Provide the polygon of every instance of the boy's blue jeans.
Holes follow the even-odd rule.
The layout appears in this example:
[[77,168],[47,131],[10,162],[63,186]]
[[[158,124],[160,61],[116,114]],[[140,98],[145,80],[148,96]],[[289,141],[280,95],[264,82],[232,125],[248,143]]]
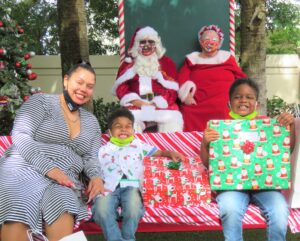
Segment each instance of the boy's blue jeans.
[[242,221],[250,201],[251,202],[258,206],[266,219],[267,225],[267,241],[285,241],[287,229],[289,212],[287,204],[284,197],[280,191],[272,190],[265,191],[227,191],[219,192],[217,196],[217,201],[219,209],[221,221],[222,221],[223,233],[226,241],[243,241],[242,226]]
[[[142,201],[141,194],[138,188],[130,187],[126,187],[124,188],[118,188],[113,192],[110,193],[106,196],[101,196],[97,197],[92,208],[93,218],[97,224],[101,226],[104,236],[107,241],[135,241],[135,233],[137,229],[138,224],[143,215],[145,211]],[[118,207],[121,207],[121,214],[122,226],[120,230],[117,220],[119,216],[117,212]]]

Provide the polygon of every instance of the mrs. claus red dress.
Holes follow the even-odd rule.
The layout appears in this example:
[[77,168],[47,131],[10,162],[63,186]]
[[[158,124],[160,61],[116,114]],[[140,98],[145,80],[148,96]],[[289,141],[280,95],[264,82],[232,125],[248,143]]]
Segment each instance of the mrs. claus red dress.
[[189,92],[194,93],[194,98],[197,104],[195,105],[190,105],[182,104],[181,109],[184,121],[184,131],[203,131],[206,127],[207,121],[213,119],[224,119],[229,118],[228,114],[229,110],[228,106],[229,96],[229,89],[234,80],[241,78],[245,78],[246,76],[239,67],[236,62],[234,57],[227,51],[219,50],[216,56],[209,58],[201,58],[199,52],[194,52],[186,56],[185,62],[180,71],[178,77],[180,88],[179,93],[179,97],[186,97]]

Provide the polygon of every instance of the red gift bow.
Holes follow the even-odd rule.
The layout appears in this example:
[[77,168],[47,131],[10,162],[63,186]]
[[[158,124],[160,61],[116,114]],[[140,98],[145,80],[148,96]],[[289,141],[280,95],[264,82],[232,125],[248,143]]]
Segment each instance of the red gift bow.
[[243,146],[241,147],[244,153],[249,154],[253,152],[254,150],[255,145],[254,144],[253,142],[246,140]]

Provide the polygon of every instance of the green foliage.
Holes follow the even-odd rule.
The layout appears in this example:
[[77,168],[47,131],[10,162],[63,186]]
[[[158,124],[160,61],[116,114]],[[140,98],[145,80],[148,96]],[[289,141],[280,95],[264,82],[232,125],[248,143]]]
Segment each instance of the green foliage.
[[118,0],[90,0],[87,6],[87,19],[89,26],[89,42],[90,54],[103,54],[101,55],[110,54],[116,54],[118,50],[119,43],[116,41],[118,37]]
[[267,49],[267,53],[274,54],[295,54],[298,46],[299,48],[300,30],[299,26],[300,20],[300,6],[285,1],[273,0],[267,0],[267,7],[268,11],[267,16],[267,36],[268,40]]
[[281,98],[277,96],[273,96],[271,99],[267,99],[267,116],[271,117],[275,117],[279,115],[280,113],[284,112],[288,112],[295,115],[295,104],[288,104]]
[[30,0],[24,1],[14,0],[10,0],[6,2],[6,8],[10,9],[10,13],[11,17],[26,29],[26,35],[25,39],[29,48],[35,51],[37,55],[54,54],[59,54],[59,46],[58,44],[59,40],[57,23],[58,19],[55,2],[46,0]]
[[1,110],[0,113],[0,127],[1,131],[0,132],[0,136],[3,136],[10,135],[13,125],[14,116],[13,115],[11,112],[3,110]]
[[112,102],[104,103],[103,98],[97,98],[99,99],[94,99],[93,102],[94,114],[98,120],[99,124],[101,128],[102,132],[104,132],[108,129],[107,120],[108,116],[114,111],[120,107],[120,104],[117,102]]
[[[266,22],[267,44],[267,54],[297,54],[297,49],[300,45],[300,29],[299,25],[300,21],[300,6],[292,3],[288,1],[274,0],[266,0]],[[236,45],[237,54],[239,54],[240,44],[240,22],[241,24],[240,6],[238,5],[235,11]],[[241,0],[237,1],[238,4]]]
[[297,49],[300,45],[299,38],[300,40],[300,29],[298,28],[291,28],[287,29],[277,29],[273,31],[268,33],[267,38],[267,50],[268,54],[295,54]]
[[[57,9],[57,0],[28,0],[24,1],[14,0],[3,0],[5,3],[6,8],[10,10],[12,17],[28,31],[27,38],[28,47],[32,49],[39,55],[52,54],[57,54],[60,52],[59,47],[59,37],[57,24],[58,20]],[[90,0],[85,2],[86,4],[86,8],[88,27],[88,34],[90,54],[93,55],[117,54],[119,42],[117,42],[118,34],[118,0]]]
[[267,14],[267,29],[269,30],[282,29],[290,29],[295,28],[295,26],[299,25],[300,19],[300,6],[292,3],[288,1],[274,0],[267,0],[266,2]]
[[[27,38],[28,47],[38,54],[59,54],[59,48],[58,44],[59,40],[57,24],[58,18],[57,16],[56,5],[57,0],[28,0],[24,1],[14,0],[2,0],[11,11],[12,17],[28,31]],[[287,1],[277,0],[266,0],[267,17],[267,21],[266,25],[268,42],[267,49],[267,54],[284,54],[297,53],[296,48],[300,46],[299,37],[299,33],[300,13],[300,6]],[[88,27],[88,34],[90,53],[91,55],[100,54],[98,55],[115,54],[118,52],[119,45],[118,40],[118,0],[86,0],[86,8]],[[235,14],[236,36],[236,46],[237,54],[239,53],[240,39],[240,14],[239,1],[237,0],[237,8]]]

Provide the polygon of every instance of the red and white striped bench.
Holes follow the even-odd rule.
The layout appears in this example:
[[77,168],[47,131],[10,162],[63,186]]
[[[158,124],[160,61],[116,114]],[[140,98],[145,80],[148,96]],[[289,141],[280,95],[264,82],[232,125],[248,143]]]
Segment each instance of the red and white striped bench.
[[[176,207],[169,207],[167,206],[158,208],[146,207],[146,212],[140,223],[138,230],[140,232],[161,232],[184,231],[213,230],[222,230],[217,204],[213,201],[212,203],[199,206],[187,207],[182,206]],[[150,133],[136,134],[136,137],[147,143],[156,146],[162,150],[167,149],[181,152],[187,156],[198,156],[203,133],[199,132],[177,132],[175,133]],[[264,218],[260,214],[259,210],[255,205],[250,205],[245,215],[243,222],[243,228],[265,228],[266,226]],[[289,224],[292,233],[300,232],[300,209],[290,209]],[[95,234],[101,232],[100,228],[94,222],[84,222],[78,227],[88,234]],[[0,157],[11,142],[11,137],[7,136],[2,136],[0,139]],[[103,134],[102,139],[103,144],[108,141],[108,136]]]

